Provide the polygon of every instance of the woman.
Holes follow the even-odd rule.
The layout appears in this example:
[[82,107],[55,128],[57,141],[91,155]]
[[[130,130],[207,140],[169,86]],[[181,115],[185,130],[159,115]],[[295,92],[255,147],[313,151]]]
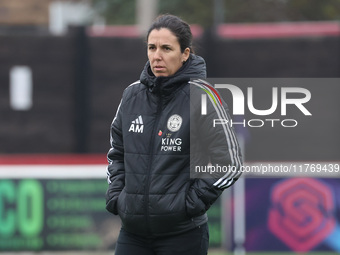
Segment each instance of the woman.
[[[191,52],[192,36],[189,25],[177,17],[170,15],[164,15],[157,18],[150,28],[147,35],[147,48],[148,60],[139,80],[125,89],[121,102],[111,126],[111,148],[108,154],[108,171],[107,210],[114,214],[119,215],[122,221],[122,225],[115,251],[115,255],[177,254],[193,255],[207,254],[209,240],[206,211],[225,189],[234,183],[240,174],[236,171],[217,176],[190,178],[190,167],[200,164],[205,167],[208,163],[231,165],[238,171],[241,163],[239,149],[232,130],[228,127],[218,127],[211,131],[211,122],[219,113],[228,118],[225,112],[212,103],[208,104],[207,113],[202,116],[199,105],[202,91],[210,89],[203,81],[190,82],[190,78],[206,78],[206,68],[204,60]],[[192,85],[197,89],[189,89]]]

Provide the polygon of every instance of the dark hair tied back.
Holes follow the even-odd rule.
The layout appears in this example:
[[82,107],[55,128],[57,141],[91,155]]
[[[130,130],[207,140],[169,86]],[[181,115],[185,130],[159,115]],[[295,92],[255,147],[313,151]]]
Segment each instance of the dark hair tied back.
[[190,27],[187,23],[178,17],[173,15],[167,14],[166,15],[162,15],[157,18],[153,23],[149,29],[147,33],[147,41],[152,30],[157,29],[155,30],[159,30],[162,28],[166,28],[170,30],[177,38],[180,45],[181,50],[182,54],[186,48],[189,48],[191,52],[193,52],[192,45],[192,35]]

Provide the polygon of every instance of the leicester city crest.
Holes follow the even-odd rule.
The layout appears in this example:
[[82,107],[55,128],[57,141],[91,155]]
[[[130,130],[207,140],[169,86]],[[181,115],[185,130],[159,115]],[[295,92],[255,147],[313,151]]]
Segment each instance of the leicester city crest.
[[172,115],[168,120],[167,125],[168,130],[172,132],[175,132],[179,130],[182,124],[182,117],[176,114]]

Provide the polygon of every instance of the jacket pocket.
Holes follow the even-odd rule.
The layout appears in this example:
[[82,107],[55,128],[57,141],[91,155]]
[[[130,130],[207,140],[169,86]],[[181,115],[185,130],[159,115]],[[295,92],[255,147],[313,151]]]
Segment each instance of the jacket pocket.
[[119,195],[117,199],[117,211],[119,215],[121,214],[118,212],[125,212],[125,205],[126,195],[125,188],[123,188],[123,189]]
[[192,217],[203,215],[206,211],[206,206],[204,202],[200,199],[201,194],[199,190],[196,190],[191,184],[188,190],[185,201],[186,205],[186,211],[187,215],[191,218]]
[[109,185],[109,187],[106,193],[106,210],[115,215],[119,214],[118,213],[117,208],[117,202],[118,196],[113,193]]
[[117,197],[116,199],[115,197],[107,201],[106,206],[106,210],[115,215],[119,214],[118,213],[117,208]]

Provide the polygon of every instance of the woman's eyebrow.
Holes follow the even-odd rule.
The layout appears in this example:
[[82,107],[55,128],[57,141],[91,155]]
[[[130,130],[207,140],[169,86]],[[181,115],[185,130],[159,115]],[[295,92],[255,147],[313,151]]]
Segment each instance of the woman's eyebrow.
[[[169,44],[163,44],[159,46],[163,48],[167,47],[171,48],[173,46]],[[148,44],[149,48],[150,46],[155,47],[156,45],[157,44],[149,43]]]

